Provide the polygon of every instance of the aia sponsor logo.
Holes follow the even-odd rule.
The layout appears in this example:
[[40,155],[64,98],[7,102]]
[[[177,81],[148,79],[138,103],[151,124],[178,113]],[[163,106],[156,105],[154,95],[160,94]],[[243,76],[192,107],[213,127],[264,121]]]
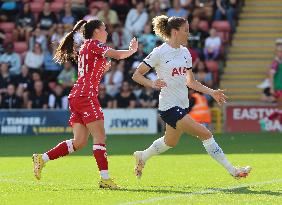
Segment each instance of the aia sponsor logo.
[[180,67],[178,68],[173,68],[171,73],[172,77],[182,75],[186,75],[186,73],[188,69],[187,67]]

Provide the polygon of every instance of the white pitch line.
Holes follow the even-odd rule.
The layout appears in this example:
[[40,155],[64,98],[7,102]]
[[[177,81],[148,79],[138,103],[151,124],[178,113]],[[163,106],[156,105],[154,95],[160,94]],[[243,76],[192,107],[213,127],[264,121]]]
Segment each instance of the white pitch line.
[[224,188],[207,189],[205,190],[183,194],[178,194],[167,196],[155,197],[143,200],[135,201],[128,202],[119,204],[117,205],[130,205],[141,204],[150,203],[167,199],[172,199],[184,197],[189,197],[195,195],[209,194],[218,192],[222,191],[235,190],[241,188],[252,186],[260,186],[270,184],[282,183],[282,179],[277,179],[275,180],[267,181],[257,182],[245,184],[238,185],[236,186],[232,186]]

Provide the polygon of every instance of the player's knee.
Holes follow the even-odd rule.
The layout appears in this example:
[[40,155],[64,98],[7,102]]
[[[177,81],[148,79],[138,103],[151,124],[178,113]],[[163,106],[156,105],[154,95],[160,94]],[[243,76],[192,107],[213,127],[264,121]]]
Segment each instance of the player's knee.
[[176,141],[171,140],[167,140],[166,139],[165,144],[170,147],[175,147],[178,143],[178,141],[174,140]]
[[84,148],[87,144],[87,140],[73,140],[73,144],[76,150],[78,150]]
[[94,143],[97,144],[105,144],[106,140],[106,136],[102,134],[100,135],[98,135],[94,137]]
[[208,139],[212,137],[212,133],[206,128],[202,131],[200,138],[201,137],[202,140],[204,140]]

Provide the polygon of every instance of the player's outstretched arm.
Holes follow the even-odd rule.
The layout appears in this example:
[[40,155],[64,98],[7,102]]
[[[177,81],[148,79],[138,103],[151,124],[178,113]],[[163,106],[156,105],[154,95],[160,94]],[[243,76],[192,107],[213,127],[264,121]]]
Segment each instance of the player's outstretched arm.
[[138,42],[136,38],[134,37],[130,42],[129,49],[127,50],[119,50],[111,49],[106,52],[105,55],[107,57],[113,58],[118,60],[126,58],[130,56],[136,52],[138,48]]
[[227,98],[224,93],[225,90],[223,90],[217,89],[219,90],[214,90],[205,86],[196,80],[195,81],[194,75],[191,69],[187,71],[187,86],[190,88],[200,92],[203,93],[211,95],[217,102],[220,106],[221,105],[226,102]]
[[150,87],[156,89],[161,89],[162,87],[166,87],[166,83],[161,79],[157,79],[156,81],[151,81],[153,80],[148,79],[144,76],[151,68],[144,63],[142,62],[137,68],[134,73],[132,77],[133,80],[138,83],[146,87]]

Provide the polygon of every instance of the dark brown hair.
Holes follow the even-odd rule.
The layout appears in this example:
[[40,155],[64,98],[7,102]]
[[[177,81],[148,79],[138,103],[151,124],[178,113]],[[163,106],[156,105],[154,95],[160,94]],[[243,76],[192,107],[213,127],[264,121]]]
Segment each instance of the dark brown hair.
[[171,36],[171,30],[174,29],[179,30],[179,29],[183,24],[187,22],[188,21],[184,18],[180,17],[168,17],[164,15],[160,15],[153,18],[152,22],[153,26],[153,29],[156,35],[157,35],[165,40],[168,40]]
[[59,63],[62,64],[70,60],[72,60],[76,59],[76,54],[77,56],[74,46],[74,35],[76,32],[81,30],[84,38],[87,39],[91,39],[93,35],[94,30],[100,28],[103,24],[103,22],[99,20],[91,20],[89,21],[81,20],[77,22],[72,31],[67,34],[60,43],[56,51],[54,56],[54,60]]

